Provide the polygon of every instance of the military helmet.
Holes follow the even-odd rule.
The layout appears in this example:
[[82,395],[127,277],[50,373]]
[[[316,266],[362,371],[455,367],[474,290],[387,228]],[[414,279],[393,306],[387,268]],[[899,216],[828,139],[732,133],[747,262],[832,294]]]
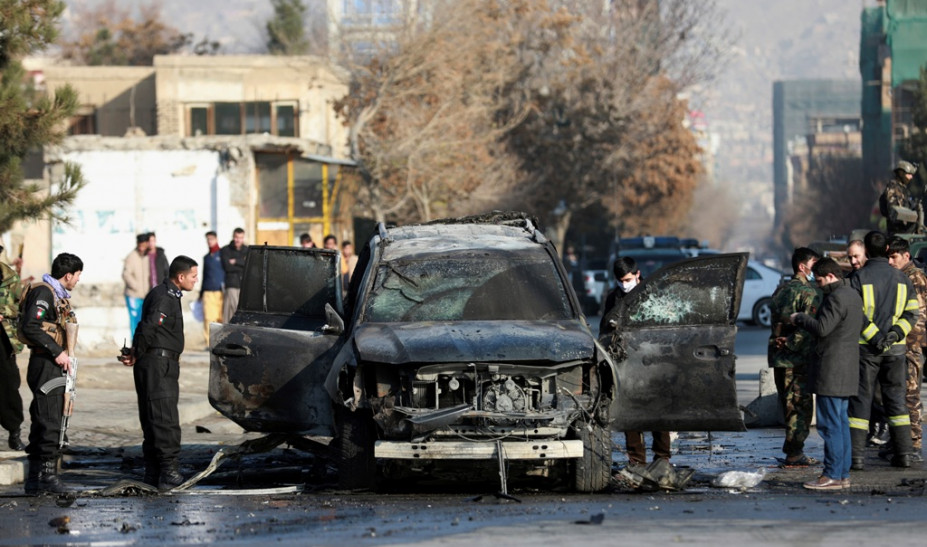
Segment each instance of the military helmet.
[[896,166],[895,171],[901,171],[906,174],[914,175],[917,170],[917,166],[910,162],[904,160],[900,160]]

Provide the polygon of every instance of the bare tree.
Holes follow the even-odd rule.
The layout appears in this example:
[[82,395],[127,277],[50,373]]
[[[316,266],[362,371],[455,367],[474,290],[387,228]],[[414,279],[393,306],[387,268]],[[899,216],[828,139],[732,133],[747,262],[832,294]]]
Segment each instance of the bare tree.
[[496,195],[502,203],[511,192],[522,207],[548,221],[559,244],[573,215],[596,203],[609,202],[615,218],[645,226],[677,226],[683,221],[699,173],[697,145],[682,125],[686,107],[676,96],[682,85],[705,80],[711,69],[700,61],[707,54],[698,33],[713,12],[711,1],[688,7],[683,0],[594,2],[542,0],[464,0],[432,3],[430,12],[407,14],[390,34],[387,46],[371,53],[368,62],[352,65],[353,85],[350,94],[336,106],[349,127],[351,155],[360,162],[363,181],[360,199],[377,219],[425,220],[442,213],[465,214],[468,207],[489,205],[486,196]]

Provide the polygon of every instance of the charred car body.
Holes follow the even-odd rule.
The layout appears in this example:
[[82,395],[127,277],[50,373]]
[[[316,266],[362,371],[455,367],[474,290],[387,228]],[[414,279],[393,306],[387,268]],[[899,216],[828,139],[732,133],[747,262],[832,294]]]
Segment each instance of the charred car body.
[[720,255],[688,261],[648,280],[625,299],[634,305],[617,308],[610,317],[618,328],[600,344],[591,334],[555,249],[523,214],[498,214],[389,229],[382,226],[362,252],[344,301],[338,273],[339,256],[331,250],[251,246],[237,312],[229,325],[211,325],[212,355],[209,398],[215,408],[250,431],[331,436],[342,463],[340,473],[344,486],[370,486],[384,462],[426,468],[428,462],[444,460],[488,460],[499,463],[503,475],[508,462],[525,462],[536,468],[567,468],[580,492],[604,489],[611,475],[612,451],[610,429],[703,430],[743,429],[733,383],[734,318],[739,305],[746,255]]

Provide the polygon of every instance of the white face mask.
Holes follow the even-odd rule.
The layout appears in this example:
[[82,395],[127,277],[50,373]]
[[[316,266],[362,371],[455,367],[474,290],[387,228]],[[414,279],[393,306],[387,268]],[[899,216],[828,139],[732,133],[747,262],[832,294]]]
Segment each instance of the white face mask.
[[631,291],[634,287],[638,285],[638,279],[634,279],[627,282],[619,282],[621,288],[622,288],[623,292],[627,293]]

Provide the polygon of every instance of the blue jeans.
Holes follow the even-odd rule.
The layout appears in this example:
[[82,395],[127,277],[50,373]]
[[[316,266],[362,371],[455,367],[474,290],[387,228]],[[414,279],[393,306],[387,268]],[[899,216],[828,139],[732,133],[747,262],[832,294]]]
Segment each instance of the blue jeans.
[[848,397],[834,397],[817,395],[817,429],[824,442],[824,448],[823,475],[832,479],[842,479],[849,478],[852,450],[848,414]]
[[[130,340],[134,339],[134,335],[137,327],[140,321],[143,303],[144,299],[125,296],[125,299],[128,310],[130,322]],[[131,340],[128,345],[132,345]]]

